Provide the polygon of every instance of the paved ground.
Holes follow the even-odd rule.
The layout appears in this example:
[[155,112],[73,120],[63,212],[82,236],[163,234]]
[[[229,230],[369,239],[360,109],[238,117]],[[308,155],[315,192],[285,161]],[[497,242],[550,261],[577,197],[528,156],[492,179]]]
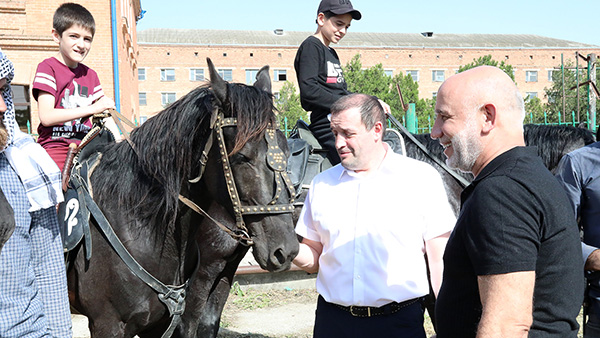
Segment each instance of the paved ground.
[[[220,338],[253,338],[266,337],[273,338],[284,337],[307,338],[312,336],[312,331],[314,320],[314,316],[316,305],[316,293],[315,296],[302,296],[302,302],[295,302],[292,297],[289,303],[278,305],[274,305],[270,303],[261,308],[250,307],[245,309],[234,305],[228,305],[224,311],[222,321],[222,327],[218,336]],[[81,315],[72,315],[74,338],[89,338],[88,322],[86,317]],[[235,296],[232,295],[231,301],[235,301]]]
[[[251,289],[242,298],[234,294],[230,295],[222,316],[221,327],[218,338],[270,338],[289,337],[300,338],[311,337],[313,328],[317,294],[314,290],[314,275],[308,277],[305,273],[296,271],[282,274],[265,274],[247,275],[236,277],[238,287],[245,292]],[[88,321],[84,315],[72,315],[74,338],[89,338]],[[241,266],[257,265],[250,253],[242,261]],[[297,292],[293,290],[309,290],[307,291]],[[252,298],[254,296],[261,300]]]
[[286,337],[307,338],[312,336],[312,331],[314,322],[316,302],[308,304],[290,303],[279,306],[238,312],[226,317],[225,327],[220,328],[218,338],[229,338],[272,337]]

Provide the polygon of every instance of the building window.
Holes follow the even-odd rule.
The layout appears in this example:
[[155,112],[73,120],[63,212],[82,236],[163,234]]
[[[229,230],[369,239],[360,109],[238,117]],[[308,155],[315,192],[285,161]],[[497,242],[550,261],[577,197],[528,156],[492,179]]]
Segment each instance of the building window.
[[436,100],[437,96],[437,90],[436,92],[432,92],[432,99],[435,100]]
[[526,99],[524,100],[528,101],[534,98],[537,98],[538,97],[538,93],[536,92],[526,92]]
[[142,106],[146,106],[147,104],[147,93],[143,92],[139,92],[139,105]]
[[176,101],[176,93],[172,92],[164,92],[166,93],[161,93],[161,102],[163,107],[166,107]]
[[160,72],[160,80],[163,81],[175,81],[175,69],[169,68],[171,69],[161,69]]
[[248,69],[244,72],[246,72],[246,84],[248,85],[252,85],[256,80],[256,76],[259,70],[257,69]]
[[145,81],[146,79],[146,68],[139,68],[138,71],[138,80],[141,81]]
[[408,70],[407,69],[406,74],[411,76],[413,81],[416,82],[420,81],[419,80],[419,71],[417,70]]
[[274,94],[273,92],[274,101],[277,102],[278,102],[280,97],[280,93],[279,92],[275,92]]
[[190,69],[190,81],[203,81],[205,80],[204,73],[204,69]]
[[225,81],[231,81],[233,80],[232,73],[232,69],[220,69],[219,68],[218,73]]
[[548,80],[549,82],[553,82],[553,76],[554,72],[558,71],[556,70],[548,70]]
[[140,116],[140,125],[144,124],[148,119],[148,116]]
[[432,70],[432,82],[442,82],[446,79],[445,78],[444,70]]
[[526,82],[537,82],[538,80],[538,72],[536,71],[526,71]]
[[393,77],[393,70],[384,70],[384,74],[389,77]]
[[283,81],[287,81],[287,70],[275,69],[274,72],[274,81],[276,82]]

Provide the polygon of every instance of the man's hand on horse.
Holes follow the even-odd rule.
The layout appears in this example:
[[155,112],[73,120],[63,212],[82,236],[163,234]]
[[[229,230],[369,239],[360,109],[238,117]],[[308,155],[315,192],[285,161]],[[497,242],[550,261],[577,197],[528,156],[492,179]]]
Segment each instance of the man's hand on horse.
[[383,108],[386,115],[386,116],[391,115],[391,109],[389,105],[380,99],[379,98],[379,102]]

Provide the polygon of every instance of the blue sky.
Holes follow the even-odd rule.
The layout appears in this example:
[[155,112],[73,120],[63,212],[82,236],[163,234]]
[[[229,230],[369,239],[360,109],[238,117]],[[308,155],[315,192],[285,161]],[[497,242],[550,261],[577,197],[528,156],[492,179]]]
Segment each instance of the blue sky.
[[[361,21],[354,21],[349,31],[364,32],[420,33],[426,31],[437,33],[452,33],[533,34],[591,44],[600,46],[600,0],[505,0],[501,1],[477,0],[448,1],[444,0],[352,0],[353,6],[363,14]],[[314,31],[316,25],[314,21],[319,0],[150,0],[141,0],[142,8],[146,13],[138,23],[138,30],[150,28],[181,28],[243,30],[272,30],[278,28],[290,31]]]

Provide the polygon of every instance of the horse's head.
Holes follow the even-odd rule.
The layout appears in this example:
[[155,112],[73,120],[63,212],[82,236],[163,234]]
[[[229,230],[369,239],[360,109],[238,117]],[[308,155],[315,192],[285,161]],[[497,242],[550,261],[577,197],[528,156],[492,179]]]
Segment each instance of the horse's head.
[[286,160],[289,153],[286,140],[282,132],[278,129],[270,90],[271,84],[267,66],[262,68],[257,75],[257,80],[254,86],[227,83],[219,76],[212,63],[208,59],[214,101],[216,117],[212,117],[215,122],[214,133],[222,135],[222,144],[219,136],[215,139],[209,155],[209,164],[206,173],[212,172],[213,180],[218,171],[222,172],[218,181],[207,182],[207,188],[220,199],[219,203],[226,205],[236,222],[236,228],[242,234],[246,229],[253,242],[253,251],[255,258],[262,268],[272,271],[287,270],[298,251],[298,243],[292,219],[291,183],[286,173]]

